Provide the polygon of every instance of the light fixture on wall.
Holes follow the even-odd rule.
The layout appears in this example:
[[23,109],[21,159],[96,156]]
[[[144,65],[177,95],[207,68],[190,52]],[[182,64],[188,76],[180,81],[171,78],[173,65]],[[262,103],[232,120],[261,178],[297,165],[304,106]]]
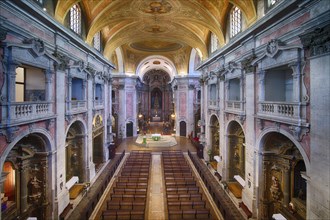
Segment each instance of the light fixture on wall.
[[172,113],[171,116],[172,119],[176,118],[175,117],[175,113]]

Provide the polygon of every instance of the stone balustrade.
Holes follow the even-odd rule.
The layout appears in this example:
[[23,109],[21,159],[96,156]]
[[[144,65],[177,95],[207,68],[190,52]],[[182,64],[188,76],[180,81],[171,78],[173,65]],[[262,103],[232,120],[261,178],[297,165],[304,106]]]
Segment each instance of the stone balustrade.
[[226,110],[240,112],[244,112],[245,110],[244,101],[235,101],[230,100],[226,101]]
[[70,100],[72,101],[67,101],[66,104],[67,104],[67,108],[66,113],[69,114],[74,114],[84,112],[88,111],[87,110],[87,101],[83,100]]
[[10,110],[8,113],[8,118],[14,122],[20,122],[38,119],[43,119],[41,118],[52,116],[50,115],[54,114],[53,109],[53,103],[49,102],[13,102],[15,103],[11,103],[9,108]]
[[97,108],[103,107],[103,102],[105,101],[101,100],[94,100],[94,107],[99,107]]
[[300,105],[299,103],[279,102],[259,102],[258,107],[258,115],[266,116],[267,117],[278,117],[284,119],[294,120],[297,119],[298,121],[300,114]]

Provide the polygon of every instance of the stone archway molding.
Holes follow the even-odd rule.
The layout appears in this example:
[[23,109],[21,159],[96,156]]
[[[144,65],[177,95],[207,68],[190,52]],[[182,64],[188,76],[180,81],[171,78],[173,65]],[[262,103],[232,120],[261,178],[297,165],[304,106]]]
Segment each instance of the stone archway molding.
[[1,156],[0,164],[2,168],[3,166],[5,161],[10,152],[19,141],[26,136],[32,134],[41,134],[41,138],[45,141],[46,145],[46,152],[48,152],[55,153],[56,149],[55,151],[54,141],[51,136],[49,132],[46,129],[42,128],[33,128],[31,129],[27,129],[21,133],[7,146],[5,150]]
[[304,149],[301,145],[291,133],[283,129],[276,127],[271,127],[269,128],[265,128],[259,135],[259,136],[256,141],[256,146],[258,146],[258,152],[261,153],[263,152],[264,141],[266,137],[268,134],[273,132],[282,134],[295,144],[295,145],[298,149],[304,160],[304,161],[306,168],[306,175],[308,176],[310,169],[310,162],[308,157]]
[[151,56],[147,57],[141,61],[137,67],[136,72],[136,73],[142,82],[145,74],[146,73],[152,69],[159,69],[164,71],[169,74],[170,78],[170,82],[172,82],[175,76],[177,76],[177,72],[176,68],[174,64],[171,60],[164,56],[156,55]]

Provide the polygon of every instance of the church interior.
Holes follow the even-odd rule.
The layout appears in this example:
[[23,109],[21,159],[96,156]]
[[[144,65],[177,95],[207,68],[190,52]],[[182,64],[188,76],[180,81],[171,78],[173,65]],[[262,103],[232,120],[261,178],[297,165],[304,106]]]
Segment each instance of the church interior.
[[25,219],[36,220],[126,219],[167,220],[178,219],[259,220],[323,220],[330,219],[330,44],[330,0],[0,0],[0,121],[1,209],[0,220]]

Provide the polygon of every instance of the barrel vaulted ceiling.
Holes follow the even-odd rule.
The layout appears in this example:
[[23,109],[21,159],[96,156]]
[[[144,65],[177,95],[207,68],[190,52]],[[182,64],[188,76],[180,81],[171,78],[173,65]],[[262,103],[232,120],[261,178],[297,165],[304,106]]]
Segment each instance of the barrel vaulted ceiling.
[[234,5],[240,8],[243,14],[247,26],[251,25],[256,19],[256,12],[253,0],[64,0],[66,1],[58,0],[56,5],[55,18],[64,25],[67,14],[73,5],[79,3],[82,8],[85,20],[86,34],[86,42],[91,45],[95,34],[100,30],[104,46],[103,55],[115,63],[117,59],[115,52],[118,47],[122,53],[125,71],[134,73],[140,61],[149,56],[158,55],[166,57],[174,63],[178,71],[187,73],[191,49],[195,48],[198,52],[202,60],[207,59],[209,55],[208,51],[209,37],[210,32],[213,32],[218,38],[221,48],[225,43],[226,28],[228,15],[232,6]]

